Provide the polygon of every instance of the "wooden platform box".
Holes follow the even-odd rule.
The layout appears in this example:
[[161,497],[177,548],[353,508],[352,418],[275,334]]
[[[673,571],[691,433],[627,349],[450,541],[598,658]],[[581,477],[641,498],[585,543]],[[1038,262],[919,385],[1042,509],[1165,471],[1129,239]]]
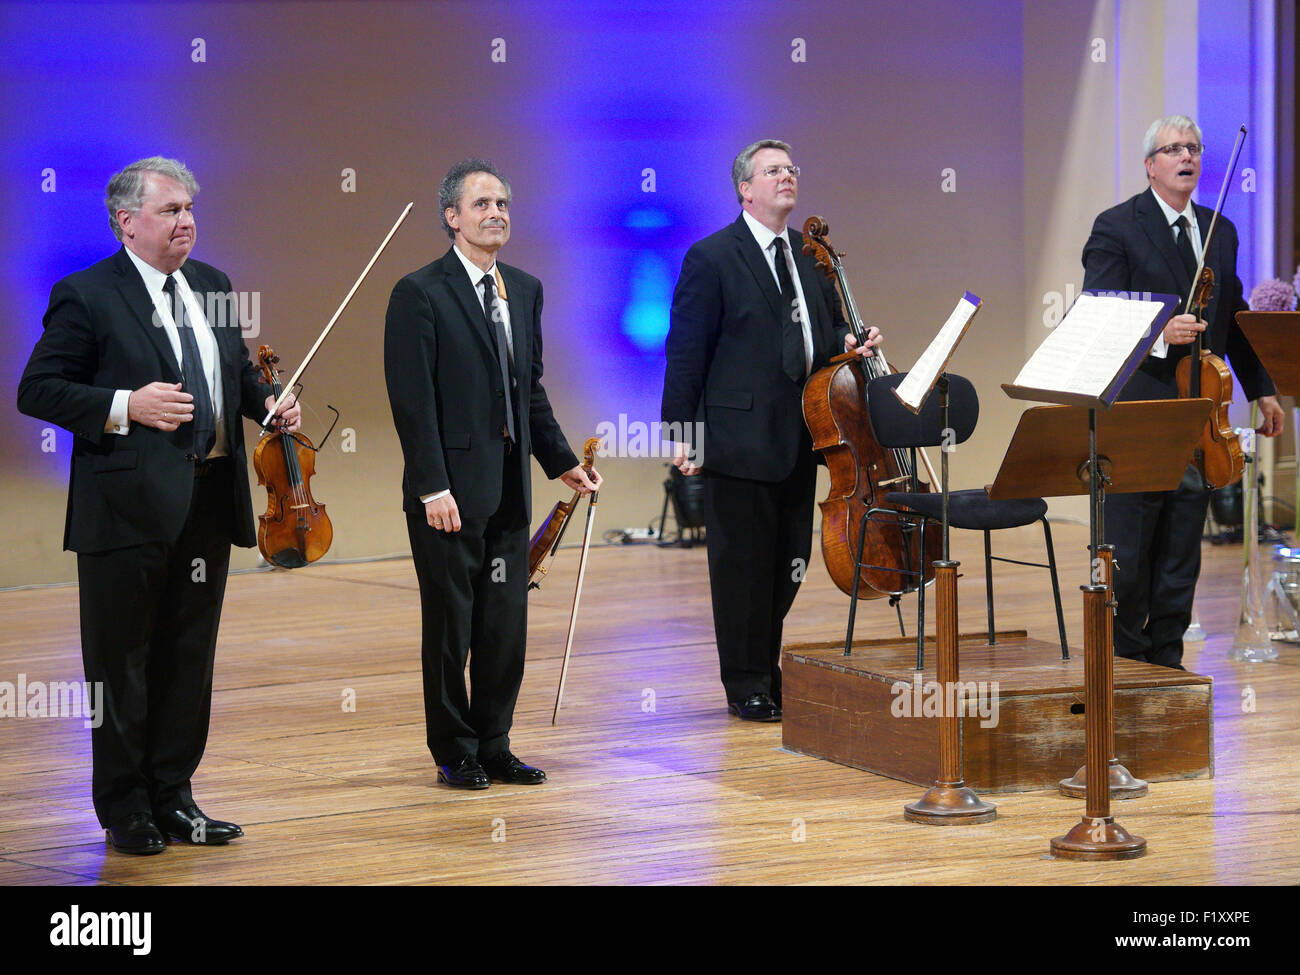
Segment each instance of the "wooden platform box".
[[[851,657],[843,655],[843,643],[796,644],[783,648],[783,743],[790,750],[924,786],[932,785],[938,773],[937,721],[930,717],[940,700],[933,643],[927,653],[923,678],[916,682],[915,643],[894,639],[855,642]],[[984,792],[1016,792],[1056,788],[1060,779],[1071,776],[1084,762],[1083,650],[1062,662],[1059,645],[1027,639],[1023,630],[998,633],[995,647],[988,644],[986,632],[960,637],[960,677],[971,697],[962,721],[967,785]],[[1151,781],[1213,776],[1213,678],[1118,658],[1114,661],[1116,757],[1136,776]]]

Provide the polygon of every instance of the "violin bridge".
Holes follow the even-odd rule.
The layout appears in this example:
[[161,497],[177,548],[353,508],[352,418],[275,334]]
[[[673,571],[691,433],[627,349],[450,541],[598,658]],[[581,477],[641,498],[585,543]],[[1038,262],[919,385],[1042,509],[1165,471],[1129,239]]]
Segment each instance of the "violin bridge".
[[878,487],[887,487],[892,485],[911,481],[911,475],[908,474],[893,478],[882,480],[878,482]]

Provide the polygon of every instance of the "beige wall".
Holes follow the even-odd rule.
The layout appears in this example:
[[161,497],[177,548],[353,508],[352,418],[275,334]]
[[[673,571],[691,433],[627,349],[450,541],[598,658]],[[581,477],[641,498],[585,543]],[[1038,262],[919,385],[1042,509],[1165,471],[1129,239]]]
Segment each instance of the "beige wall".
[[[323,432],[330,402],[344,413],[312,486],[335,522],[334,558],[356,558],[408,551],[399,500],[400,456],[383,387],[381,322],[395,278],[443,253],[448,243],[436,225],[436,177],[463,154],[485,153],[515,177],[515,232],[503,259],[536,273],[547,286],[547,388],[575,449],[600,421],[615,421],[620,399],[601,391],[626,388],[634,418],[656,420],[663,358],[591,343],[608,324],[592,308],[624,257],[600,210],[609,168],[635,187],[644,165],[660,171],[656,202],[676,221],[659,247],[674,276],[688,242],[733,220],[737,211],[726,173],[734,151],[752,139],[775,133],[791,142],[806,172],[794,221],[825,214],[867,322],[885,329],[891,361],[906,369],[967,288],[985,303],[951,368],[973,379],[982,396],[981,428],[953,459],[955,488],[991,482],[1022,405],[1000,392],[1044,334],[1044,295],[1081,285],[1080,251],[1095,213],[1142,187],[1138,140],[1150,117],[1195,106],[1195,3],[1110,1],[845,3],[801,4],[765,20],[751,4],[718,5],[708,22],[654,15],[655,5],[629,5],[613,26],[595,26],[563,4],[176,4],[174,24],[132,15],[120,41],[159,58],[156,66],[136,60],[129,84],[64,70],[56,57],[28,64],[27,85],[85,85],[92,104],[76,112],[119,110],[143,120],[138,134],[64,174],[60,192],[38,200],[14,179],[0,189],[10,213],[37,205],[86,217],[76,250],[89,263],[114,249],[99,210],[103,183],[116,166],[156,150],[200,166],[200,244],[194,255],[228,270],[237,288],[262,292],[263,336],[295,366],[405,202],[417,208],[355,298],[307,377],[308,434]],[[0,244],[9,272],[0,285],[22,353],[10,366],[0,422],[1,586],[73,579],[75,560],[60,552],[67,460],[40,452],[42,423],[15,414],[12,393],[65,247],[55,238],[32,242],[12,227]],[[662,460],[611,458],[600,465],[607,478],[597,529],[644,525],[661,510]],[[658,44],[691,75],[648,119],[642,82],[618,73],[619,50]],[[73,109],[25,119],[11,102],[3,120],[31,128],[32,150],[21,176],[72,151]],[[157,91],[170,85],[187,108],[183,125],[157,111]],[[59,4],[9,10],[9,23],[27,31]],[[534,498],[539,518],[562,493],[536,472]],[[187,64],[188,37],[206,36],[209,63]],[[507,64],[488,60],[490,39],[499,33],[510,44]],[[341,168],[357,169],[359,192],[340,194]],[[793,37],[805,39],[807,62],[790,61]],[[602,173],[584,170],[591,147],[602,153]],[[1106,61],[1092,61],[1094,37],[1107,40]],[[60,31],[90,30],[68,14]],[[948,168],[955,171],[956,193],[941,189]],[[339,449],[345,430],[353,431],[355,452]],[[253,565],[253,553],[237,552],[235,566]]]

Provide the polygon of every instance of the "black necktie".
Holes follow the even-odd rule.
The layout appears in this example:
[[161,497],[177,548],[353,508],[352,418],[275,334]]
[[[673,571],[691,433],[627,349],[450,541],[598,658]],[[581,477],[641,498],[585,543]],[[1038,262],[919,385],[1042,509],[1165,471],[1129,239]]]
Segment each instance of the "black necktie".
[[503,321],[496,309],[496,300],[495,279],[493,274],[487,273],[482,280],[484,291],[484,312],[489,330],[493,337],[497,348],[498,360],[503,386],[506,391],[506,433],[511,442],[517,441],[513,404],[515,383],[510,366],[508,354],[508,342]]
[[802,382],[806,374],[806,362],[803,332],[796,315],[797,296],[788,267],[785,254],[786,241],[783,236],[774,239],[774,259],[779,287],[782,295],[782,367],[787,376],[796,382]]
[[215,425],[213,403],[193,327],[188,318],[184,301],[178,299],[175,280],[168,275],[162,288],[170,303],[182,350],[182,390],[191,393],[194,399],[194,413],[191,421],[194,453],[200,462],[207,457],[215,442]]
[[1190,239],[1190,225],[1188,219],[1185,215],[1180,215],[1175,224],[1179,229],[1176,242],[1178,251],[1183,264],[1187,271],[1189,279],[1194,285],[1198,263]]

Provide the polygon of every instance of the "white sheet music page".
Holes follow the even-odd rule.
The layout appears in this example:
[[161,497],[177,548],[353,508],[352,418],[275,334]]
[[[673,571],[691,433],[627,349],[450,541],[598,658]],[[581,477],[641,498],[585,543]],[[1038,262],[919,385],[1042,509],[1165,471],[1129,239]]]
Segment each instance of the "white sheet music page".
[[897,397],[914,412],[918,412],[940,372],[948,361],[981,303],[981,299],[967,291],[930,344],[896,388]]
[[1102,397],[1125,364],[1137,344],[1147,333],[1163,306],[1159,301],[1083,294],[1020,371],[1013,385],[1037,389]]

